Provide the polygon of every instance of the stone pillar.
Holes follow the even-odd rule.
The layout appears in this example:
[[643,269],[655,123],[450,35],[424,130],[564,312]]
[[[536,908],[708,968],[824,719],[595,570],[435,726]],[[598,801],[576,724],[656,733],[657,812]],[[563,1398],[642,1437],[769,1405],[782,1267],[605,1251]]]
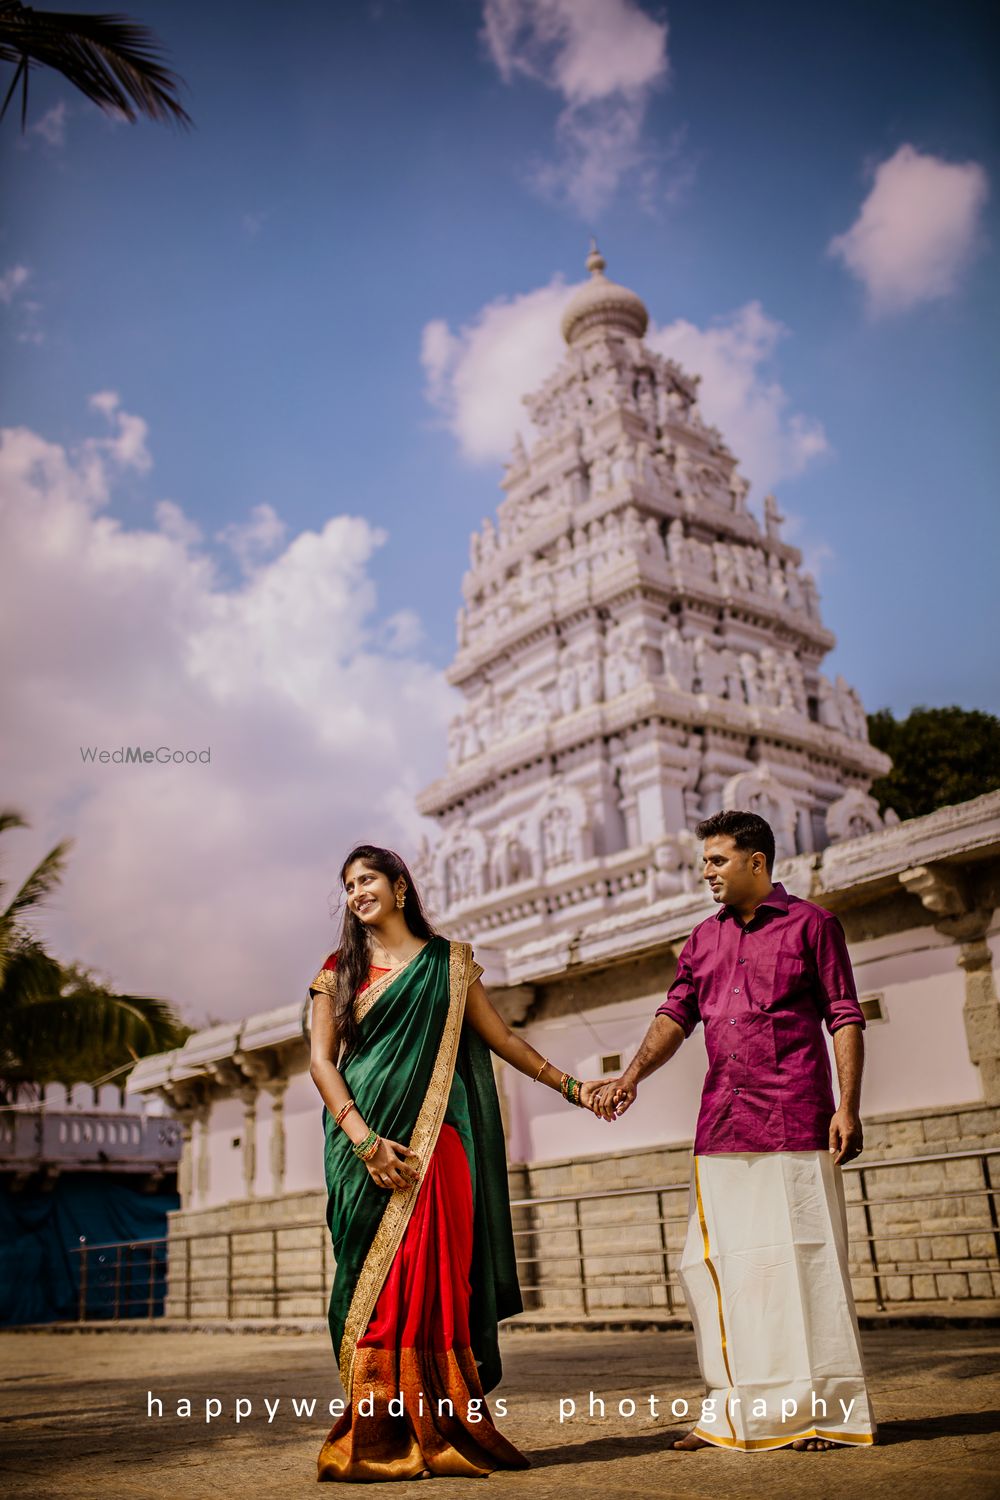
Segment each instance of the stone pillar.
[[178,1167],[178,1192],[182,1209],[191,1208],[194,1175],[193,1168],[193,1130],[194,1110],[190,1107],[174,1111],[181,1125],[182,1139],[182,1151]]
[[1000,1013],[991,950],[985,936],[988,920],[979,936],[961,942],[958,961],[966,976],[964,1018],[970,1058],[980,1071],[984,1097],[988,1103],[1000,1103]]
[[986,936],[993,918],[993,908],[976,906],[963,874],[950,865],[915,866],[900,873],[900,881],[935,917],[934,925],[937,931],[957,944],[959,949],[958,962],[965,974],[964,1020],[970,1058],[979,1070],[984,1100],[989,1103],[1000,1103],[1000,1012],[991,952]]
[[283,1192],[286,1167],[286,1143],[284,1113],[285,1094],[290,1080],[286,1078],[277,1078],[266,1085],[272,1101],[272,1110],[270,1143],[271,1195],[278,1196]]
[[202,1205],[208,1196],[210,1185],[210,1165],[208,1120],[210,1115],[210,1102],[202,1102],[194,1109],[194,1119],[198,1126],[196,1162],[192,1187],[193,1206],[197,1207]]
[[239,1096],[243,1104],[242,1160],[243,1170],[244,1195],[248,1200],[255,1195],[256,1161],[256,1109],[258,1094],[258,1089],[255,1083],[247,1083],[238,1090]]

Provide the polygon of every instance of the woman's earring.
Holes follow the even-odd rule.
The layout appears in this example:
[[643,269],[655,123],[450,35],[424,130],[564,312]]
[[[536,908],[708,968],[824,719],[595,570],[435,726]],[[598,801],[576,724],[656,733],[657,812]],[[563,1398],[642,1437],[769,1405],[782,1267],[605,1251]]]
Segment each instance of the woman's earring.
[[405,902],[405,889],[401,891],[397,891],[396,896],[396,905],[397,909],[403,909]]

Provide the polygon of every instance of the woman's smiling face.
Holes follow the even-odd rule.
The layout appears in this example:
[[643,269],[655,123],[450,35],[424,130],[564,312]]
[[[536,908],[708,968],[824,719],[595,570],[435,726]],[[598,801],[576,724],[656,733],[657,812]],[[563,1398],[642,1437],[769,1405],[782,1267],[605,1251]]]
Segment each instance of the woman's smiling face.
[[396,897],[388,877],[361,860],[355,860],[346,870],[344,878],[344,889],[349,909],[368,927],[382,921],[396,909]]

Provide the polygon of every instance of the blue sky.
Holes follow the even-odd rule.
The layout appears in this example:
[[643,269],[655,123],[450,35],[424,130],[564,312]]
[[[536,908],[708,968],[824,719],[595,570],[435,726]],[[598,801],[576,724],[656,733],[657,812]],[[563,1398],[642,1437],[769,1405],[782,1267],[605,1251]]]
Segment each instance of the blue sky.
[[[542,343],[596,233],[613,275],[643,295],[664,348],[680,349],[732,423],[722,425],[759,496],[772,485],[819,580],[825,619],[839,640],[827,667],[856,683],[868,708],[954,703],[1000,711],[996,645],[997,108],[988,68],[996,37],[988,6],[737,4],[543,0],[384,0],[379,5],[142,3],[127,8],[156,31],[184,80],[194,131],[111,122],[55,78],[34,77],[26,138],[10,114],[1,129],[0,309],[5,427],[21,433],[10,453],[24,504],[39,506],[36,551],[55,535],[79,537],[78,611],[119,596],[124,615],[78,633],[80,614],[49,612],[50,642],[11,664],[34,679],[24,690],[24,742],[8,776],[43,838],[68,818],[93,849],[124,814],[118,795],[98,819],[88,786],[65,780],[38,747],[51,728],[33,692],[64,692],[71,637],[79,702],[107,708],[87,728],[111,736],[139,703],[154,734],[156,674],[176,738],[204,727],[235,692],[212,653],[242,607],[253,585],[257,625],[279,598],[274,651],[309,659],[308,636],[280,636],[297,598],[331,594],[300,626],[342,663],[343,677],[324,679],[321,652],[296,689],[336,699],[370,655],[385,665],[359,722],[385,781],[402,764],[399,799],[441,769],[448,703],[434,676],[450,658],[469,533],[497,502],[507,410],[548,372],[523,369],[529,326]],[[113,585],[97,550],[117,518],[116,569],[154,571],[140,598],[163,597],[139,665],[118,662],[116,640],[142,638],[141,610]],[[74,942],[105,931],[108,911],[68,895],[63,919]],[[240,744],[266,742],[273,699],[240,696]],[[407,678],[438,708],[418,735],[399,705]],[[17,574],[50,597],[66,588],[27,552]],[[387,792],[378,816],[413,829]],[[314,545],[333,517],[360,519]],[[109,954],[133,953],[133,938],[120,930]],[[299,669],[274,667],[276,694]]]

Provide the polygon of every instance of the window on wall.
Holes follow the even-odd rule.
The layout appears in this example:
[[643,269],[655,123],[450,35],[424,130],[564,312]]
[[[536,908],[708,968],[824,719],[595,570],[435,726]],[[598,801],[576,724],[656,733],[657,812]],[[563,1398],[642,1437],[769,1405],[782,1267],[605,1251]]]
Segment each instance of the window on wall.
[[859,1003],[866,1022],[881,1022],[887,1020],[884,997],[881,993],[874,993],[859,997]]
[[622,1058],[620,1053],[614,1053],[601,1056],[600,1063],[600,1071],[602,1075],[615,1074],[620,1072],[622,1067]]

